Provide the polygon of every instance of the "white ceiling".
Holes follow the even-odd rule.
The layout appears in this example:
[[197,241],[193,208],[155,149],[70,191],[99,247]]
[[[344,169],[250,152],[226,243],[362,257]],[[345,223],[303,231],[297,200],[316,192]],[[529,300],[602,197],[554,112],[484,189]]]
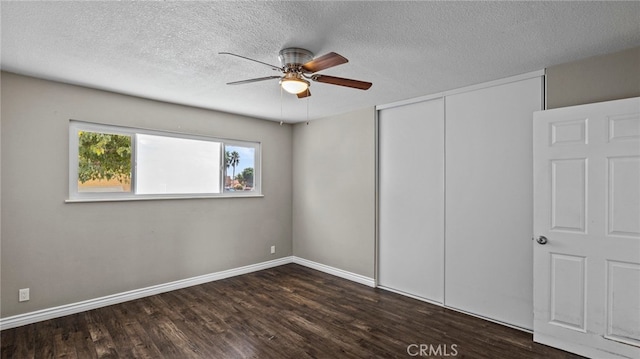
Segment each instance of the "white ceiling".
[[[313,119],[429,94],[537,70],[553,65],[620,50],[640,45],[640,2],[358,2],[354,1],[332,2],[4,2],[0,3],[1,19],[1,68],[6,71],[170,102],[288,122],[303,121]],[[217,55],[223,50],[278,65],[277,52],[283,47],[303,47],[319,56],[334,51],[349,59],[349,63],[325,70],[323,74],[374,82],[371,90],[363,91],[313,82],[309,102],[285,93],[282,97],[277,80],[228,87],[227,82],[277,74],[264,65],[229,56]]]

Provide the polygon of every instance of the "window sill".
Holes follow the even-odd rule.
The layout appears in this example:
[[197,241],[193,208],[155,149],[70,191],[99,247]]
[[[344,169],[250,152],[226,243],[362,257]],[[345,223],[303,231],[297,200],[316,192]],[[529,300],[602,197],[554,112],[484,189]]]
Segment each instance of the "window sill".
[[223,195],[207,196],[164,196],[142,197],[132,197],[98,198],[81,198],[67,199],[63,202],[68,203],[77,203],[100,202],[120,202],[135,201],[170,200],[200,199],[216,199],[221,198],[225,199],[234,198],[262,198],[265,196],[262,194],[236,195],[229,195],[221,194]]

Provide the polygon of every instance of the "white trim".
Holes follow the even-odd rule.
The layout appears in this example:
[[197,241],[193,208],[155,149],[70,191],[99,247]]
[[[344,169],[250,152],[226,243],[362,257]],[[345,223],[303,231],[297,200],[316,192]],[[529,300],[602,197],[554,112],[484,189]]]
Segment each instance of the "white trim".
[[376,106],[376,111],[393,108],[416,103],[423,102],[445,97],[445,92],[440,92],[433,94],[427,95],[414,98],[402,100],[395,102],[387,104],[379,105]]
[[232,195],[226,193],[218,195],[194,195],[190,194],[182,195],[183,194],[175,195],[163,195],[144,197],[129,197],[107,198],[88,198],[66,199],[63,201],[66,203],[79,203],[102,202],[114,202],[137,201],[162,200],[200,199],[234,198],[265,198],[264,194],[254,194],[253,191],[248,192],[238,192],[238,194]]
[[379,249],[380,237],[380,198],[379,196],[380,190],[380,124],[379,117],[380,111],[375,110],[374,113],[374,142],[375,157],[374,170],[375,174],[374,183],[374,201],[375,205],[374,212],[374,244],[375,242],[374,251],[374,287],[379,285],[380,270],[379,266],[380,260],[380,253]]
[[375,288],[375,279],[361,275],[330,266],[305,259],[300,257],[292,256],[292,262],[297,264],[342,278],[374,288]]
[[[263,197],[261,181],[262,155],[262,143],[258,141],[250,141],[229,139],[201,134],[196,134],[113,125],[87,122],[69,119],[69,178],[68,197],[64,203],[93,202],[132,201],[141,200],[160,200],[183,199],[246,197]],[[141,143],[140,136],[150,136],[168,138],[175,140],[189,140],[206,142],[217,145],[220,155],[218,159],[211,158],[209,162],[217,166],[209,169],[213,172],[218,172],[219,181],[218,192],[192,193],[141,193],[137,190],[138,186],[138,157]],[[79,131],[113,134],[130,137],[131,143],[131,190],[127,192],[80,192],[78,186],[78,151],[79,142],[78,135]],[[230,146],[252,148],[254,152],[254,161],[253,166],[254,176],[253,191],[224,191],[224,162],[225,150]]]
[[371,287],[375,287],[375,280],[371,278],[294,256],[289,256],[282,258],[194,277],[138,289],[83,301],[35,311],[4,318],[0,318],[0,330],[10,329],[38,322],[61,317],[103,307],[184,288],[245,274],[271,268],[287,264],[294,263],[332,275]]
[[77,313],[137,299],[162,293],[236,276],[266,269],[292,263],[292,257],[290,256],[273,260],[203,275],[125,292],[110,295],[55,307],[17,315],[5,318],[0,318],[0,330],[8,329]]
[[376,110],[380,110],[385,109],[402,106],[414,103],[426,101],[462,93],[496,86],[528,79],[538,77],[544,77],[545,73],[544,69],[535,71],[509,77],[459,88],[419,97],[408,99],[386,104],[376,106]]
[[547,110],[547,94],[548,90],[547,83],[547,70],[545,67],[544,71],[543,82],[543,105],[542,109],[545,110]]

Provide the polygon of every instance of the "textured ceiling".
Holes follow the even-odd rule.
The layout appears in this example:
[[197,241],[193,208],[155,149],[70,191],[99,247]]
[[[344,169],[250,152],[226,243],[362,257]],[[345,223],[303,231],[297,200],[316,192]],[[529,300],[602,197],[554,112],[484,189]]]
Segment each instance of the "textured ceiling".
[[[640,2],[289,2],[4,2],[0,3],[1,19],[1,68],[7,71],[159,100],[286,122],[303,121],[318,118],[537,70],[553,65],[640,45]],[[217,55],[223,50],[278,65],[277,53],[282,47],[306,47],[318,56],[334,51],[349,59],[349,63],[325,70],[324,74],[374,82],[371,90],[363,91],[313,82],[309,102],[281,92],[277,80],[228,87],[227,82],[277,74],[265,66],[230,56]]]

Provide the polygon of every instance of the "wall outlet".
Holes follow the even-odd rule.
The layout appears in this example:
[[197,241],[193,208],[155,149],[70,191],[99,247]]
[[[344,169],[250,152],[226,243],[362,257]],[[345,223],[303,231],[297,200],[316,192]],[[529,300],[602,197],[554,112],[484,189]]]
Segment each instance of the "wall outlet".
[[276,246],[274,245],[272,245],[270,249],[270,253],[273,254],[277,253],[276,252]]
[[25,288],[23,289],[19,289],[19,302],[21,302],[28,301],[30,298],[30,292],[29,288]]

